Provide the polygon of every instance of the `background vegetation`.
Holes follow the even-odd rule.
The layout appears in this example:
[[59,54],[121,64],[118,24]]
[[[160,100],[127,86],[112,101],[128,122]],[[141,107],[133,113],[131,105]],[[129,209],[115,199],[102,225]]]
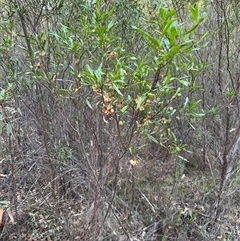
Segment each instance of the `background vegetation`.
[[238,186],[240,129],[239,116],[239,16],[239,3],[233,0],[227,1],[135,1],[131,0],[111,1],[61,0],[15,1],[1,1],[0,23],[0,74],[0,156],[0,206],[1,240],[179,240],[239,240],[239,213],[238,209],[239,191]]

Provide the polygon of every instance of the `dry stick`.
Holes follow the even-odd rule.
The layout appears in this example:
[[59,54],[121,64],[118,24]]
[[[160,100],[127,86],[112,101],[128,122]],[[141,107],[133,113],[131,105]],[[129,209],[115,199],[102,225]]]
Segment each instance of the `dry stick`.
[[237,153],[239,149],[240,145],[240,123],[239,125],[235,135],[230,144],[228,148],[226,146],[223,158],[223,163],[222,170],[221,181],[219,189],[217,201],[215,205],[215,216],[214,220],[216,221],[218,218],[219,217],[223,193],[223,191],[226,186],[228,181],[236,171]]
[[[229,110],[227,106],[226,108],[227,114],[226,118],[227,118],[225,133],[224,151],[222,160],[223,160],[221,173],[221,177],[220,186],[219,188],[217,200],[213,208],[214,214],[214,221],[217,221],[218,217],[220,213],[220,209],[224,184],[223,186],[227,168],[227,148],[229,141],[229,129],[230,121]],[[222,83],[222,69],[223,41],[223,24],[221,20],[222,1],[219,1],[219,5],[217,5],[217,17],[218,25],[219,29],[218,34],[219,45],[218,66],[218,77],[217,82],[220,93],[223,94]],[[218,7],[220,7],[220,12],[218,11],[219,9]]]
[[[54,201],[56,201],[56,172],[55,167],[53,161],[50,156],[50,153],[47,142],[47,130],[46,125],[47,127],[46,120],[45,122],[43,117],[41,124],[43,128],[43,133],[44,145],[50,166],[51,166],[52,175],[53,179],[52,184],[52,192]],[[29,36],[26,25],[24,16],[23,15],[21,11],[21,7],[22,7],[19,1],[17,0],[15,0],[15,2],[17,6],[18,7],[17,12],[19,16],[23,31],[25,39],[27,46],[28,51],[30,56],[31,57],[33,56],[33,53],[30,41]],[[36,95],[39,96],[43,96],[41,92],[41,89],[39,85],[37,83],[36,85]],[[44,117],[43,108],[42,103],[43,102],[39,101],[40,114]],[[33,66],[34,64],[34,62],[32,58],[31,58],[31,62]]]
[[[11,170],[12,176],[11,174],[12,180],[12,186],[11,188],[13,196],[11,198],[13,199],[14,209],[17,221],[19,220],[18,215],[17,205],[17,201],[16,188],[16,181],[14,173],[15,172],[14,167],[14,161],[15,155],[14,157],[15,152],[13,147],[12,140],[14,136],[13,137],[13,133],[10,132],[8,135],[8,144],[9,142],[8,148],[9,146],[8,152],[10,153],[11,161]],[[7,125],[11,125],[8,117],[7,113],[6,113],[4,108],[2,108],[3,112],[3,115],[6,117],[5,120],[7,124]],[[17,234],[19,238],[20,236],[20,232],[19,225],[16,226],[17,230]],[[18,225],[18,222],[17,223]]]
[[[103,226],[104,223],[110,210],[111,208],[112,210],[112,204],[116,194],[116,184],[115,186],[115,190],[113,190],[113,194],[111,199],[109,202],[107,201],[109,205],[107,210],[105,214],[101,225],[98,229],[97,232],[99,232]],[[91,164],[88,157],[87,158],[87,154],[84,149],[83,147],[83,149],[84,155],[93,174],[95,180],[99,189],[100,189],[101,193],[104,193],[104,191],[102,187],[101,186],[98,181],[99,179],[94,171],[94,169]],[[80,138],[82,146],[84,146],[82,139],[78,130],[75,128],[73,126],[70,122],[68,118],[61,112],[61,114],[66,120],[73,130],[76,131],[76,132]],[[89,126],[90,129],[95,137],[96,141],[97,139],[96,133],[91,129],[91,126]],[[118,171],[116,169],[116,173],[114,183],[117,183],[117,176]],[[128,236],[128,234],[126,230],[125,230],[123,226],[122,227],[126,235]],[[119,161],[125,153],[125,152],[119,157]],[[94,208],[96,208],[95,206],[94,204]],[[118,222],[121,222],[118,220],[117,218]],[[96,202],[96,201],[97,200],[93,201]],[[94,213],[96,212],[95,210]]]
[[[26,26],[24,17],[21,11],[21,5],[18,0],[15,0],[15,2],[17,6],[18,7],[17,12],[19,16],[21,23],[24,35],[27,46],[28,51],[31,57],[32,55],[33,57],[33,53],[29,37],[28,32]],[[31,59],[31,61],[33,65],[33,61]]]
[[[127,151],[127,147],[124,145],[123,144],[122,140],[121,142],[124,147],[123,153],[120,155],[116,161],[115,175],[113,183],[114,184],[114,188],[112,192],[112,197],[108,203],[109,205],[102,222],[102,224],[99,228],[99,232],[100,231],[104,224],[108,214],[111,208],[112,211],[113,209],[112,207],[114,199],[116,198],[116,194],[117,182],[119,171],[119,162],[123,157],[126,153]],[[117,220],[119,223],[122,229],[128,238],[129,239],[130,239],[129,235],[127,231],[122,224],[121,224],[119,219],[117,217]],[[133,127],[130,133],[130,137],[127,146],[129,146],[131,142],[133,136],[134,130],[134,128]],[[119,137],[121,141],[121,134],[118,123],[117,125],[118,137]],[[99,186],[101,190],[102,191],[103,191],[101,187],[102,186]],[[114,216],[116,216],[115,213]],[[137,114],[138,116],[138,111]],[[135,127],[135,124],[134,125]]]

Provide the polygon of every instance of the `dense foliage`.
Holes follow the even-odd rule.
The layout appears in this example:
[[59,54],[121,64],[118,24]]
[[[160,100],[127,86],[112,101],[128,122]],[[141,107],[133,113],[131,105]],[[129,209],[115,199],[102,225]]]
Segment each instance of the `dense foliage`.
[[1,1],[0,26],[1,39],[0,44],[0,110],[1,153],[0,171],[1,177],[0,224],[2,228],[0,240],[216,240],[236,240],[237,230],[232,229],[226,234],[226,227],[219,224],[225,220],[234,219],[235,207],[227,209],[238,195],[238,152],[240,140],[239,110],[238,31],[232,21],[240,21],[236,10],[237,2],[177,1],[143,1],[65,0],[19,1]]

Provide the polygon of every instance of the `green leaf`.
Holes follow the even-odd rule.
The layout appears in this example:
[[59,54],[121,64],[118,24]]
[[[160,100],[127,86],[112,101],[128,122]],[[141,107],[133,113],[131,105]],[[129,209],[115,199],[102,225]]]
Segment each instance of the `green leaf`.
[[175,22],[176,22],[177,19],[173,19],[169,20],[163,30],[161,35],[163,36],[161,37],[164,37],[167,31],[171,25]]
[[163,83],[164,85],[168,85],[171,80],[171,76],[170,71],[168,71],[167,76],[164,78]]
[[188,160],[180,155],[177,156],[182,160],[186,162],[190,162]]
[[57,5],[57,10],[58,10],[62,8],[64,4],[64,0],[61,0]]
[[194,113],[193,116],[198,117],[204,117],[205,115],[205,113],[203,112],[201,113]]
[[169,37],[171,45],[174,45],[176,43],[177,31],[175,27],[171,27],[171,28],[168,32]]
[[189,81],[187,80],[180,80],[178,81],[186,87],[190,86],[189,85]]
[[189,98],[187,97],[186,97],[183,108],[187,108],[186,107],[189,102]]
[[11,124],[8,123],[6,126],[7,136],[10,136],[12,133],[12,128]]
[[168,56],[171,60],[179,51],[183,46],[180,44],[181,45],[173,46],[170,50]]
[[152,45],[158,49],[161,46],[158,40],[145,31],[141,29],[134,26],[131,27],[134,29],[135,29],[140,33],[145,36],[150,43],[152,43]]
[[169,51],[170,47],[170,43],[169,39],[165,37],[165,38],[162,39],[162,43],[165,51]]
[[201,101],[202,100],[198,100],[196,101],[189,107],[189,111],[190,113],[194,111],[197,107]]
[[89,108],[93,110],[93,108],[91,104],[87,98],[86,100],[86,104],[87,104]]
[[137,109],[139,109],[143,102],[146,100],[147,97],[148,96],[144,95],[140,97],[137,104]]
[[112,21],[110,21],[107,26],[107,31],[109,32],[114,25],[114,22]]
[[2,200],[4,201],[0,201],[0,206],[6,207],[10,205],[10,201]]
[[189,30],[184,34],[188,34],[194,31],[198,26],[204,19],[205,18],[201,18],[198,22],[198,23],[193,26],[193,27]]
[[3,126],[1,121],[0,124],[0,136],[2,134]]
[[88,72],[92,75],[94,75],[93,72],[92,68],[87,64],[86,67]]
[[157,144],[159,144],[158,140],[151,135],[147,133],[147,137],[152,141]]
[[117,92],[119,95],[123,96],[123,95],[119,89],[118,86],[113,83],[113,87]]
[[190,6],[190,8],[191,14],[194,20],[197,21],[198,19],[199,13],[198,4],[195,4],[195,6]]
[[165,19],[168,19],[172,17],[172,16],[176,16],[176,11],[174,10],[167,10],[167,14],[165,15]]
[[161,6],[159,10],[159,14],[161,18],[161,19],[166,21],[167,20],[173,16],[176,16],[176,11],[174,10],[168,10],[164,5],[162,8]]
[[94,73],[97,78],[98,83],[102,83],[102,75],[104,75],[104,72],[102,70],[102,62],[97,69],[97,71],[96,69]]
[[125,106],[120,110],[122,113],[126,112],[126,111],[128,107],[129,106]]
[[22,115],[22,112],[20,108],[18,106],[17,111],[20,115]]

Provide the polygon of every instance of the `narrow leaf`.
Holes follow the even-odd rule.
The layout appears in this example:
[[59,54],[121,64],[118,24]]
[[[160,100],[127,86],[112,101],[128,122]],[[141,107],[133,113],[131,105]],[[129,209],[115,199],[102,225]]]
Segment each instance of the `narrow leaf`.
[[186,97],[183,108],[187,108],[186,107],[189,101],[189,99],[190,98]]
[[185,33],[188,34],[194,31],[198,26],[204,19],[205,18],[201,18],[197,24],[193,26],[190,30]]
[[179,82],[185,86],[186,87],[190,86],[189,85],[189,81],[185,80],[180,80]]
[[148,138],[152,141],[157,144],[159,144],[158,140],[151,135],[149,134],[147,134]]
[[146,37],[149,41],[150,42],[156,47],[159,48],[160,46],[160,44],[158,40],[150,35],[150,34],[141,29],[132,27],[135,29],[140,33]]
[[124,106],[121,110],[122,113],[126,112],[126,111],[128,107],[129,106]]
[[141,96],[138,101],[137,105],[137,109],[139,109],[142,104],[146,99],[146,98],[145,94],[144,96]]
[[177,19],[171,19],[173,20],[169,20],[164,28],[162,32],[162,37],[164,37],[166,33],[169,28]]
[[201,101],[202,100],[199,100],[195,101],[189,108],[190,113],[191,112],[195,110]]
[[93,110],[93,108],[91,104],[87,98],[86,100],[86,104],[87,104],[89,108]]
[[113,87],[117,92],[119,95],[123,96],[123,95],[119,89],[118,86],[113,83]]
[[199,13],[198,8],[198,4],[195,4],[195,6],[191,6],[190,8],[191,14],[194,20],[197,21],[198,19],[198,15]]

